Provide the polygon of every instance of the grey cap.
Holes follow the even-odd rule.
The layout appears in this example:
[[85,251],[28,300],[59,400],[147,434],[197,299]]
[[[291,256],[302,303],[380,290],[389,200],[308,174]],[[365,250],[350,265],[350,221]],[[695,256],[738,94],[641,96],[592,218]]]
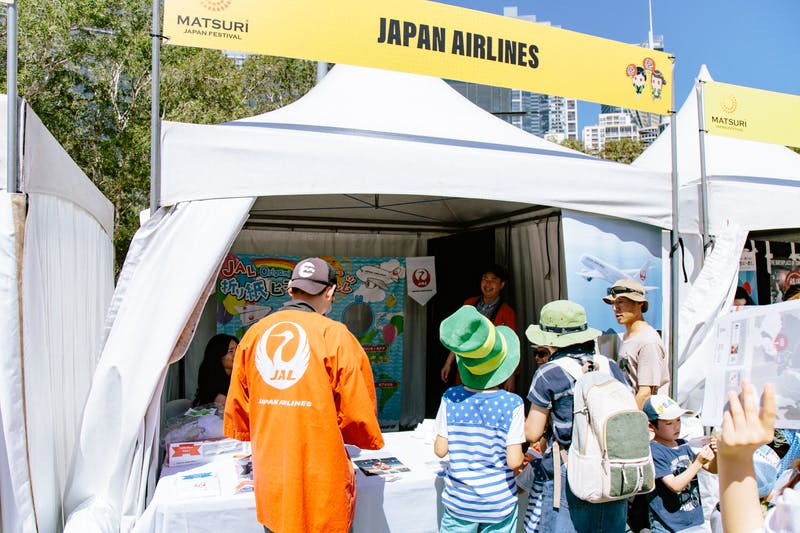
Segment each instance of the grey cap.
[[290,282],[288,286],[291,290],[295,288],[312,295],[316,295],[320,293],[328,286],[336,283],[336,275],[334,269],[325,261],[317,257],[302,259],[295,265]]

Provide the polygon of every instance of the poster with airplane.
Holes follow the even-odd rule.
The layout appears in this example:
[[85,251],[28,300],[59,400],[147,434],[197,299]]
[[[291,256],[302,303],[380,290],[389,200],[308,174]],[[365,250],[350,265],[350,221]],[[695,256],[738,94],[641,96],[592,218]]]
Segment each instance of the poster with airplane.
[[590,325],[607,333],[624,333],[624,327],[617,323],[610,306],[602,300],[611,286],[620,279],[631,278],[641,283],[646,289],[649,308],[644,316],[648,323],[660,330],[662,326],[663,277],[662,266],[662,237],[660,228],[634,222],[564,211],[562,217],[563,236],[568,298],[585,307]]

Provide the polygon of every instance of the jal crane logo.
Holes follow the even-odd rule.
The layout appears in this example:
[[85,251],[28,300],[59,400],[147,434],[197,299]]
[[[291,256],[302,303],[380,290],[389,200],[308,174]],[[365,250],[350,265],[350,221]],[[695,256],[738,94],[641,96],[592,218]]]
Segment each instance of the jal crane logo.
[[422,288],[426,287],[430,283],[431,279],[430,273],[427,269],[423,268],[418,268],[413,272],[412,277],[413,282],[415,286]]
[[310,350],[307,335],[303,328],[294,322],[280,322],[273,325],[263,333],[257,344],[255,364],[258,371],[265,383],[279,390],[284,390],[294,385],[304,374],[308,367],[310,356]]

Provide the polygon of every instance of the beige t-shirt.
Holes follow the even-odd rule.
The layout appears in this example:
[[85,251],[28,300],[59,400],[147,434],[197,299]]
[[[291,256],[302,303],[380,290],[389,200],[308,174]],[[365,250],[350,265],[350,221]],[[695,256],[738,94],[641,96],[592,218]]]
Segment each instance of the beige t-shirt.
[[642,330],[624,340],[620,348],[618,357],[619,363],[629,382],[637,391],[640,386],[655,386],[659,387],[657,392],[661,394],[669,394],[669,387],[670,379],[668,358],[662,344],[662,340],[657,331],[647,324]]

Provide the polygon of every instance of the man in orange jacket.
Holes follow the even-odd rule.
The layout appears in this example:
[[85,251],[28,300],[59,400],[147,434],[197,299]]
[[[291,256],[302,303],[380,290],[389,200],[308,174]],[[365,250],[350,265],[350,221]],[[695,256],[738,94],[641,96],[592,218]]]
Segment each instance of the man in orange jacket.
[[351,529],[355,508],[356,490],[353,468],[344,446],[346,442],[364,449],[380,449],[384,444],[378,421],[373,375],[368,359],[360,344],[344,325],[324,316],[330,311],[336,287],[335,271],[319,257],[301,260],[295,267],[289,285],[291,300],[278,311],[262,319],[247,331],[237,349],[224,416],[224,433],[230,437],[252,442],[253,465],[257,518],[269,533],[295,533],[318,531],[346,533]]

